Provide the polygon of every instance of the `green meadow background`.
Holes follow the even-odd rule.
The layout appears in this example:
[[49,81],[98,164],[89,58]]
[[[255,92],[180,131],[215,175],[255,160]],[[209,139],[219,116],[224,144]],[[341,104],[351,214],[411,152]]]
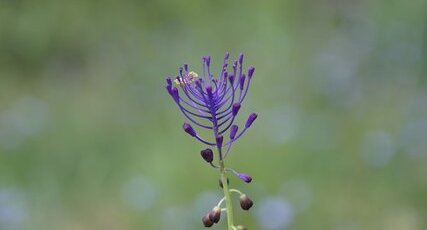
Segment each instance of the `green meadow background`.
[[[427,230],[427,1],[367,0],[336,0],[216,1],[212,0],[132,1],[56,1],[0,0],[0,229],[4,230],[169,229],[183,230],[202,229],[201,217],[215,205],[222,193],[218,186],[218,174],[200,158],[199,151],[205,147],[184,133],[181,127],[185,120],[163,87],[165,76],[177,74],[180,64],[189,63],[192,70],[201,73],[201,56],[211,54],[213,73],[218,73],[224,53],[229,51],[234,59],[241,52],[245,53],[245,66],[254,65],[256,70],[249,94],[240,112],[239,123],[243,124],[250,111],[260,115],[246,135],[234,145],[227,164],[254,177],[253,183],[245,184],[231,176],[231,186],[247,193],[256,203],[248,213],[235,208],[236,221],[251,229],[274,230],[330,229],[335,230]],[[225,229],[225,218],[214,229]]]

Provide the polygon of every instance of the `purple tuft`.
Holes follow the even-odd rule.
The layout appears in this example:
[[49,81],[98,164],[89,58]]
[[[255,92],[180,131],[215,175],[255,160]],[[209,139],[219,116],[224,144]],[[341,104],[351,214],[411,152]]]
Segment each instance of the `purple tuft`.
[[247,183],[250,183],[252,181],[252,177],[248,175],[243,173],[239,173],[238,175],[240,179]]
[[194,137],[197,135],[195,131],[189,123],[184,123],[183,126],[184,131],[190,135]]
[[232,106],[232,115],[235,116],[236,116],[241,106],[241,104],[239,103],[234,103]]
[[245,125],[245,128],[249,128],[256,119],[257,118],[257,114],[255,113],[251,113],[248,118]]
[[[244,54],[240,54],[235,60],[229,60],[229,53],[225,53],[220,74],[216,77],[210,72],[211,56],[205,56],[202,58],[203,64],[203,75],[199,77],[197,74],[190,74],[188,65],[184,64],[179,68],[179,72],[177,76],[166,79],[166,89],[188,121],[183,127],[186,132],[204,144],[212,146],[222,147],[222,135],[230,130],[230,144],[242,136],[246,129],[250,127],[258,115],[252,114],[246,119],[245,129],[241,128],[241,133],[237,133],[238,128],[235,122],[235,118],[240,111],[241,106],[246,96],[255,68],[251,65],[244,74],[243,69]],[[213,140],[208,140],[198,135],[190,125],[199,127],[213,131],[217,137]]]

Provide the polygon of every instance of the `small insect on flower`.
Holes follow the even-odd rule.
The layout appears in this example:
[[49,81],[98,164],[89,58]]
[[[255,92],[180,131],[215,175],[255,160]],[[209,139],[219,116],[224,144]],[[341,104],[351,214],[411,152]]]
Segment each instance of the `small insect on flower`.
[[190,71],[188,74],[181,77],[177,77],[174,81],[174,83],[178,86],[184,87],[186,84],[190,84],[194,83],[195,80],[199,77],[197,73],[193,71]]

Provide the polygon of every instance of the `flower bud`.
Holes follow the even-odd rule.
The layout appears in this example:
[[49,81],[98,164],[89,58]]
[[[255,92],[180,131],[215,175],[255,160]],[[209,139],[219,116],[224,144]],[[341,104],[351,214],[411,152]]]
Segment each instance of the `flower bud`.
[[170,77],[169,76],[166,80],[167,86],[171,86],[172,85],[172,81]]
[[207,215],[203,216],[202,221],[204,226],[206,227],[210,227],[215,223],[211,221],[209,217],[209,214],[205,214]]
[[223,143],[223,136],[222,135],[218,135],[216,138],[216,143],[218,148],[221,148]]
[[243,90],[243,88],[246,76],[245,78],[245,74],[241,74],[243,75],[239,78],[240,88],[240,90]]
[[207,148],[207,149],[202,150],[200,153],[202,157],[206,162],[211,163],[213,160],[213,151],[211,149]]
[[257,114],[255,113],[251,113],[248,118],[245,125],[246,128],[249,128],[256,119],[257,118]]
[[241,104],[239,103],[234,103],[232,106],[232,115],[235,116],[236,116],[241,106]]
[[247,230],[247,228],[245,226],[239,225],[237,226],[237,230]]
[[242,194],[240,197],[240,205],[243,210],[248,210],[253,206],[253,202],[246,194]]
[[248,175],[243,173],[239,173],[238,175],[240,179],[247,183],[250,183],[252,181],[252,177]]
[[232,139],[234,139],[236,134],[238,130],[238,126],[237,125],[233,125],[230,130],[230,139],[234,140]]
[[239,63],[241,66],[243,62],[243,58],[244,56],[242,52],[239,56]]
[[232,84],[233,86],[235,77],[233,74],[229,74],[231,75],[228,75],[228,77],[230,84]]
[[175,87],[174,86],[171,90],[171,95],[177,104],[178,102],[179,104],[179,93],[177,88]]
[[228,53],[230,52],[226,52],[224,58],[224,60],[228,60],[230,54]]
[[212,209],[212,210],[208,215],[210,220],[215,223],[218,223],[220,219],[221,215],[221,209],[217,206]]
[[248,69],[248,78],[251,79],[253,74],[255,70],[256,69],[252,66],[251,65]]
[[184,131],[190,135],[194,137],[196,136],[196,132],[195,131],[189,123],[184,123],[183,126]]
[[210,56],[205,56],[204,59],[205,63],[206,61],[207,66],[210,66],[210,62],[211,58]]

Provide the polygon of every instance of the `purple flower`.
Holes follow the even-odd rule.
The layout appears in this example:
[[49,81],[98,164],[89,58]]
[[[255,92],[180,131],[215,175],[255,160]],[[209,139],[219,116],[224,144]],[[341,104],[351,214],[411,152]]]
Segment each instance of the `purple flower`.
[[[238,126],[235,122],[247,93],[254,74],[255,69],[252,65],[245,72],[243,69],[244,54],[240,54],[237,60],[233,61],[230,68],[228,64],[229,53],[226,53],[219,73],[216,78],[211,71],[211,56],[205,56],[202,58],[203,68],[201,76],[194,71],[190,71],[187,64],[179,68],[179,75],[174,78],[166,78],[166,90],[188,121],[183,124],[184,131],[204,144],[210,146],[216,146],[218,153],[219,165],[213,163],[214,158],[212,148],[206,148],[200,152],[202,158],[214,168],[219,169],[220,173],[220,185],[224,190],[224,198],[228,196],[231,190],[228,189],[229,181],[227,176],[227,172],[231,172],[248,184],[252,181],[252,177],[246,174],[237,171],[231,168],[225,167],[225,159],[233,143],[241,137],[251,126],[257,117],[257,113],[251,113],[247,118],[243,129],[239,130]],[[220,220],[222,210],[219,205],[225,200],[223,198],[216,207],[201,219],[205,227],[210,227]],[[195,128],[202,128],[212,132],[212,138],[210,140],[202,137],[196,132]],[[244,210],[248,210],[252,205],[252,201],[246,196],[241,199],[241,205]],[[226,211],[229,212],[232,208],[230,203],[226,201]],[[229,140],[223,140],[228,136],[223,134],[229,130]],[[232,221],[230,215],[227,216],[230,228]],[[239,224],[238,229],[247,229]]]
[[[249,117],[244,129],[237,133],[237,126],[234,125],[235,119],[246,96],[250,85],[255,68],[251,65],[245,73],[243,69],[243,54],[240,54],[237,60],[233,62],[230,69],[228,63],[229,53],[226,53],[220,72],[216,78],[210,70],[211,60],[210,56],[206,56],[202,58],[203,66],[203,73],[200,75],[193,71],[189,71],[187,63],[179,69],[179,75],[173,79],[169,78],[166,79],[166,89],[186,118],[197,127],[212,130],[215,140],[210,142],[199,136],[189,123],[184,123],[183,127],[186,132],[208,146],[216,146],[220,149],[224,146],[230,145],[242,136],[256,118],[252,113]],[[223,143],[223,134],[232,127],[230,135],[230,140]]]

